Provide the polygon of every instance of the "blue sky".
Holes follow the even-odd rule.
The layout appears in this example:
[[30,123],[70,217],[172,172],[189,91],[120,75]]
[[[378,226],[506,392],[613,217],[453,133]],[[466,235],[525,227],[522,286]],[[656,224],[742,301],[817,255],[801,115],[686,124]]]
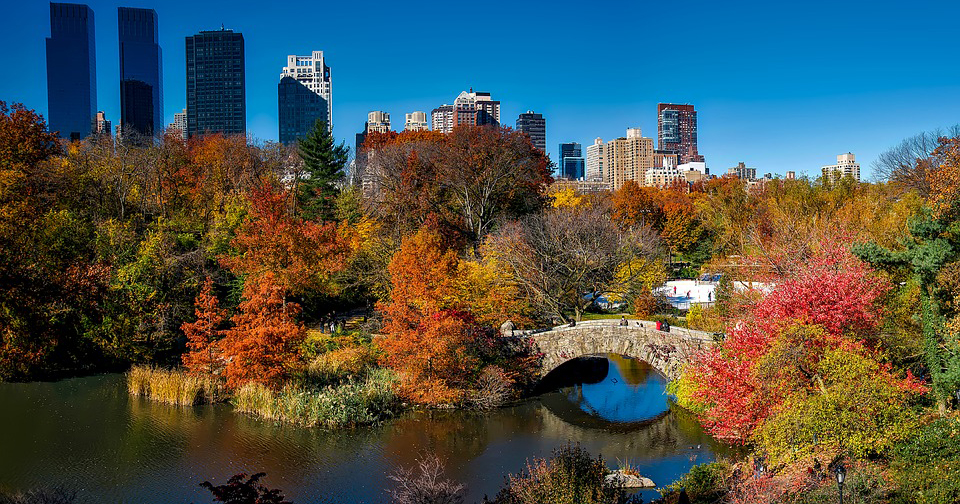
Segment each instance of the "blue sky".
[[[245,34],[248,132],[263,140],[277,139],[277,80],[287,55],[323,50],[332,69],[335,135],[351,144],[370,109],[391,112],[394,128],[402,127],[404,112],[433,109],[470,87],[491,93],[502,102],[502,123],[513,127],[517,114],[530,109],[546,115],[548,152],[556,159],[559,142],[621,137],[628,127],[642,127],[645,136],[656,137],[656,103],[661,102],[694,103],[699,113],[699,149],[714,174],[743,161],[762,172],[815,174],[841,152],[854,151],[868,179],[875,155],[909,135],[960,122],[960,40],[955,26],[960,10],[958,2],[696,2],[633,1],[623,2],[484,2],[274,1],[95,0],[87,3],[96,11],[98,105],[113,121],[119,116],[116,7],[153,7],[158,13],[163,62],[166,124],[184,107],[184,37],[204,29],[231,28]],[[48,2],[26,0],[3,2],[4,30],[0,30],[0,99],[47,112],[44,38],[50,35]]]

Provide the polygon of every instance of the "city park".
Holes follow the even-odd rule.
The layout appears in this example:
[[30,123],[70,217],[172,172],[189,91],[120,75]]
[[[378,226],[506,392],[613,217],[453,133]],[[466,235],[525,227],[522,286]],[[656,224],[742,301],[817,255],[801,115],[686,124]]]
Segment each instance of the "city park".
[[[0,462],[0,489],[16,498],[59,482],[116,500],[173,492],[184,499],[230,499],[235,491],[271,502],[349,501],[462,502],[468,498],[493,502],[734,502],[956,502],[960,497],[960,283],[960,138],[940,138],[935,149],[893,167],[884,183],[820,179],[777,180],[753,189],[734,176],[661,188],[628,183],[612,192],[584,194],[551,179],[551,161],[524,136],[507,128],[461,127],[448,134],[425,131],[369,135],[362,153],[370,161],[359,185],[344,182],[349,151],[321,124],[296,147],[251,144],[243,136],[165,137],[152,145],[124,145],[95,138],[65,143],[47,133],[43,118],[20,105],[0,106],[0,284],[4,285],[0,323],[0,401],[52,433],[45,442],[28,420],[7,419],[2,442],[24,455]],[[618,455],[618,474],[642,475],[663,486],[631,495],[608,469]],[[84,439],[88,457],[53,454]],[[353,483],[361,470],[375,488]],[[544,392],[549,377],[558,387]]]

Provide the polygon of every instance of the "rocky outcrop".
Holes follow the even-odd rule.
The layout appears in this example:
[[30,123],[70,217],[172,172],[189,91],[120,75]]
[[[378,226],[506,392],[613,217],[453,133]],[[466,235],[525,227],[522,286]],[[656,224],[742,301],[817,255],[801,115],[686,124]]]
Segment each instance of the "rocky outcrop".
[[612,471],[612,472],[605,477],[606,482],[610,484],[618,484],[627,489],[646,488],[656,488],[655,484],[651,479],[638,475],[625,473],[619,470]]

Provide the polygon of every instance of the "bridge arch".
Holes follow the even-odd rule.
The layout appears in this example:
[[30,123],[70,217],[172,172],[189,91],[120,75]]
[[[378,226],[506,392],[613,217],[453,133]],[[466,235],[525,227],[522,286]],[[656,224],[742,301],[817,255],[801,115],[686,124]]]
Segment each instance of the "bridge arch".
[[618,320],[603,320],[582,322],[573,327],[559,326],[549,330],[530,334],[538,351],[542,354],[540,376],[544,377],[551,371],[569,360],[584,356],[610,353],[633,357],[645,361],[662,373],[670,380],[679,378],[683,366],[694,355],[714,345],[714,338],[711,333],[671,327],[669,332],[657,330],[654,322],[630,320],[628,325],[622,326]]

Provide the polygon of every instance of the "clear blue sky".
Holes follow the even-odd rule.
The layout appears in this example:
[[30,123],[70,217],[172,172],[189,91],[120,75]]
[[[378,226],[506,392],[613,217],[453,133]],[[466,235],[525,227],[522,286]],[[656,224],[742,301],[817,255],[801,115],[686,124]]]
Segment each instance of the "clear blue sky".
[[[163,54],[165,123],[184,107],[184,37],[205,29],[231,28],[245,34],[248,131],[258,139],[277,139],[277,78],[287,55],[323,50],[332,69],[335,135],[351,145],[369,110],[389,111],[395,129],[402,128],[404,112],[433,109],[470,87],[491,93],[502,102],[502,123],[513,127],[517,114],[530,109],[546,115],[548,152],[556,159],[557,143],[623,136],[627,127],[642,127],[645,136],[656,137],[656,103],[662,102],[694,103],[699,113],[699,147],[713,173],[721,173],[741,160],[763,172],[815,174],[841,152],[854,151],[868,178],[876,155],[910,134],[960,122],[960,39],[957,35],[958,2],[838,2],[735,2],[699,1],[552,2],[320,1],[95,0],[87,3],[96,11],[98,105],[114,122],[119,115],[116,6],[149,7],[157,10]],[[3,1],[4,30],[0,30],[0,98],[47,112],[44,39],[49,35],[49,4],[38,0]]]

